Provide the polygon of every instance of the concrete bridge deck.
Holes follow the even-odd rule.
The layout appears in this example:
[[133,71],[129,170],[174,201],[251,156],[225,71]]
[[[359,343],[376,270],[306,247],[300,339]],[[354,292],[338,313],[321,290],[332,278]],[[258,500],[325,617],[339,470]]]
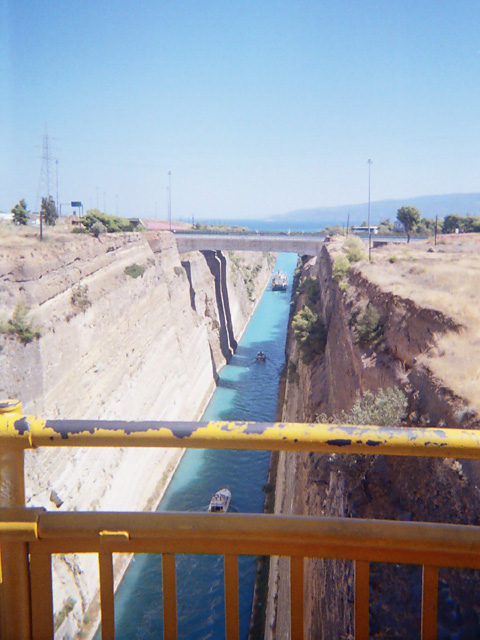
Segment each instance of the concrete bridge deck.
[[182,253],[193,251],[214,250],[282,252],[290,252],[313,256],[318,254],[325,237],[318,235],[296,234],[264,234],[260,233],[244,234],[194,233],[190,232],[184,233],[178,231],[175,233],[178,251]]

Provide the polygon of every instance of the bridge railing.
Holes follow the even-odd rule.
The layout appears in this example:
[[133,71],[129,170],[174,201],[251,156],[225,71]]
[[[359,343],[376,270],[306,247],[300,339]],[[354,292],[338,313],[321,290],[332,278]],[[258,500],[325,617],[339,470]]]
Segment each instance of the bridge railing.
[[0,407],[0,538],[2,578],[1,587],[2,638],[54,638],[51,555],[57,553],[94,553],[98,554],[102,626],[102,638],[115,638],[112,553],[162,553],[164,636],[168,640],[177,638],[175,553],[222,554],[225,559],[226,638],[238,639],[238,555],[286,556],[290,558],[291,608],[291,639],[304,638],[304,558],[348,559],[355,562],[355,640],[367,640],[369,636],[369,562],[417,564],[423,567],[422,612],[422,639],[436,638],[439,566],[480,569],[480,529],[474,526],[336,518],[304,517],[257,514],[230,514],[220,517],[209,514],[160,513],[50,512],[24,507],[23,449],[47,446],[146,446],[306,451],[470,458],[480,458],[479,431],[390,428],[368,426],[283,424],[236,422],[173,423],[168,422],[51,421],[22,415],[20,404],[13,402]]

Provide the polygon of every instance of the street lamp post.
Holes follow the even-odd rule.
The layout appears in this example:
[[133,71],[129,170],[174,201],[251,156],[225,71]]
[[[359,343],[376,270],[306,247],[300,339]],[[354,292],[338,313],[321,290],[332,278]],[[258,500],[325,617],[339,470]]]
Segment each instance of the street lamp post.
[[58,179],[58,159],[56,159],[56,203],[57,213],[60,206],[60,216],[61,214],[61,206],[59,203],[59,198]]
[[369,261],[371,261],[371,226],[370,222],[371,200],[371,166],[373,161],[370,159],[368,159],[368,227],[369,249]]
[[169,230],[172,231],[171,214],[171,171],[169,171],[168,174],[169,181],[168,188],[168,214],[169,226]]

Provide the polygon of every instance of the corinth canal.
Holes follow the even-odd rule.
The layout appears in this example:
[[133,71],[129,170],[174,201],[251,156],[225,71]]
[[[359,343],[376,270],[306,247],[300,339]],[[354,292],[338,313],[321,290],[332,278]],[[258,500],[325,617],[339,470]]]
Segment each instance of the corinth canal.
[[[291,295],[291,285],[297,258],[296,254],[280,254],[275,267],[287,273],[289,284],[287,292],[272,291],[268,286],[230,362],[221,370],[217,388],[203,416],[202,420],[228,420],[275,421],[280,375],[284,365],[286,333]],[[160,504],[159,511],[206,511],[212,494],[221,487],[229,487],[232,493],[232,510],[239,512],[262,512],[264,501],[263,485],[267,482],[270,452],[257,451],[190,450],[186,452]],[[217,556],[177,555],[178,638],[200,640],[225,638],[223,557]],[[132,563],[118,591],[115,602],[116,638],[146,640],[163,638],[161,575],[161,556],[137,555]],[[255,575],[255,558],[240,556],[239,563],[240,639],[247,638],[250,619]],[[260,349],[267,354],[266,362],[257,362],[256,355]]]

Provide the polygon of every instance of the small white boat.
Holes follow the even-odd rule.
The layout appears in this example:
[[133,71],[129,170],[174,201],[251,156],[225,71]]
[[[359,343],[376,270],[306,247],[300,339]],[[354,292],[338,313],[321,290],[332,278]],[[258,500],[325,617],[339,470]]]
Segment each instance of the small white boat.
[[223,488],[215,493],[212,497],[208,509],[209,512],[221,512],[226,513],[229,508],[232,496],[230,490],[226,488]]
[[272,291],[287,291],[288,280],[287,276],[284,272],[278,271],[272,276]]

